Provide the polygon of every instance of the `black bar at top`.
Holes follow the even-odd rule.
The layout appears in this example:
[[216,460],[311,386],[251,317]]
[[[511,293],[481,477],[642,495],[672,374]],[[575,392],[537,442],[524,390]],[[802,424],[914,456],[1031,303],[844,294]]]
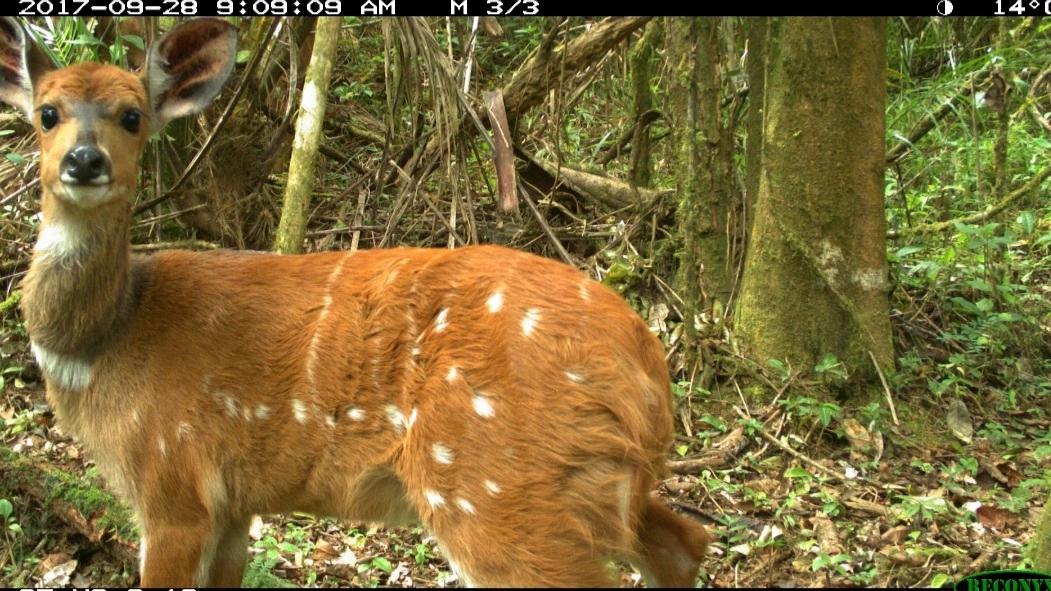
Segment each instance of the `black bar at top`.
[[853,0],[835,3],[821,2],[706,2],[702,0],[623,1],[599,0],[14,0],[0,5],[0,15],[45,16],[293,16],[478,16],[843,16],[1051,16],[1051,0],[895,0],[872,2]]

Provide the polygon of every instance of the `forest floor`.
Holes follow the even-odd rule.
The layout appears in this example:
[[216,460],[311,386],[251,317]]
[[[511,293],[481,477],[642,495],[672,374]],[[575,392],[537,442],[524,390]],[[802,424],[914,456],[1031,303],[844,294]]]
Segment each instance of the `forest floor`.
[[[714,432],[694,432],[694,437],[677,436],[685,445],[673,463],[678,474],[662,483],[659,493],[670,506],[704,522],[715,537],[698,584],[711,587],[940,586],[974,572],[1020,566],[1021,547],[1028,542],[1048,493],[1040,478],[1051,466],[1048,432],[1051,421],[1044,413],[987,411],[987,416],[972,416],[975,436],[969,445],[945,435],[917,433],[904,426],[889,426],[882,435],[848,419],[842,425],[784,421],[784,414],[752,415],[752,436],[740,428],[715,431],[706,449],[732,449],[735,460],[717,468],[691,445]],[[107,496],[89,458],[52,423],[41,389],[9,382],[0,403],[7,430],[0,465],[0,499],[11,502],[7,527],[0,536],[0,586],[129,587],[137,583],[137,542],[118,503]],[[430,536],[420,528],[384,530],[295,515],[257,519],[252,526],[250,563],[244,584],[251,586],[456,586],[456,578]],[[627,565],[616,566],[621,587],[642,586],[640,576]],[[83,486],[58,486],[54,474],[70,474]],[[929,425],[946,423],[935,404]],[[775,437],[760,436],[759,422]]]

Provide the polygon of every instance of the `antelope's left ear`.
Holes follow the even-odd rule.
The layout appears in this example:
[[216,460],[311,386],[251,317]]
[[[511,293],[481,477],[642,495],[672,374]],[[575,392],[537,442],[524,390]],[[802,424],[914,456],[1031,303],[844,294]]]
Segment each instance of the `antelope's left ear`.
[[33,109],[33,87],[45,73],[55,69],[54,65],[44,52],[33,42],[29,40],[29,35],[18,21],[11,17],[0,17],[0,100],[21,110],[31,121]]
[[142,78],[153,113],[156,129],[161,129],[169,120],[200,112],[218,95],[233,70],[236,60],[237,28],[226,20],[215,18],[200,18],[181,23],[169,31],[150,48]]

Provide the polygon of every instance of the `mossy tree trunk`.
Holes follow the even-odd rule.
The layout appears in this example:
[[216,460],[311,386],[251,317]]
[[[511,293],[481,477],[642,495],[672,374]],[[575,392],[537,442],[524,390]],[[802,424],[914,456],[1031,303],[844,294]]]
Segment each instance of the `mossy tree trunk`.
[[762,96],[750,95],[753,107],[750,115],[762,118],[748,128],[761,134],[748,140],[761,142],[749,153],[749,178],[756,187],[753,225],[738,308],[736,329],[752,359],[764,364],[767,359],[787,360],[794,368],[811,369],[829,353],[834,354],[848,372],[857,377],[875,377],[869,351],[885,370],[893,365],[889,316],[884,203],[885,62],[886,31],[884,19],[856,18],[832,19],[776,18],[752,28],[752,34],[762,34],[760,48],[767,59],[755,76],[763,78]]
[[275,252],[288,254],[301,253],[303,249],[308,209],[314,186],[316,156],[322,133],[329,86],[342,23],[342,17],[319,18],[312,56],[306,73],[301,104],[296,124],[296,131],[289,167],[287,184],[283,199],[282,213],[275,239]]
[[765,17],[744,19],[744,25],[748,55],[746,63],[746,73],[748,81],[749,97],[748,112],[745,122],[746,135],[745,150],[746,169],[745,174],[745,204],[743,216],[746,229],[746,235],[750,235],[754,216],[754,203],[759,191],[759,156],[762,143],[762,115],[764,111],[766,52],[765,39],[769,19]]
[[1045,502],[1042,515],[1034,533],[1031,543],[1032,549],[1032,561],[1034,569],[1046,573],[1051,573],[1051,494],[1049,494],[1048,500]]
[[632,181],[637,187],[646,188],[650,187],[652,170],[649,126],[643,119],[644,115],[653,109],[653,94],[650,86],[653,75],[653,56],[663,40],[663,28],[661,19],[656,19],[649,22],[642,37],[630,53],[631,81],[633,87],[634,117],[635,124],[630,163]]
[[722,113],[723,54],[719,33],[719,18],[667,18],[664,23],[668,58],[671,64],[668,88],[669,113],[673,132],[675,182],[678,196],[677,221],[683,243],[676,284],[685,303],[684,320],[689,353],[696,358],[702,353],[697,347],[705,333],[721,321],[733,290],[734,268],[730,246],[737,233],[735,204],[740,203],[733,176],[733,140],[730,127]]

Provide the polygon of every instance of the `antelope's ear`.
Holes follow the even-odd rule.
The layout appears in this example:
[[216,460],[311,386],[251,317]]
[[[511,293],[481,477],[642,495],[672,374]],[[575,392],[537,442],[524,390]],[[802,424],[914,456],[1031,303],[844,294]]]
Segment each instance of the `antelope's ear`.
[[200,112],[218,95],[233,70],[236,59],[237,28],[229,22],[216,18],[200,18],[181,23],[169,31],[150,48],[142,78],[153,112],[155,129],[159,129],[170,120]]
[[32,119],[34,86],[45,73],[55,69],[54,65],[44,52],[34,43],[20,23],[12,17],[0,17],[0,100],[23,111],[27,118]]

